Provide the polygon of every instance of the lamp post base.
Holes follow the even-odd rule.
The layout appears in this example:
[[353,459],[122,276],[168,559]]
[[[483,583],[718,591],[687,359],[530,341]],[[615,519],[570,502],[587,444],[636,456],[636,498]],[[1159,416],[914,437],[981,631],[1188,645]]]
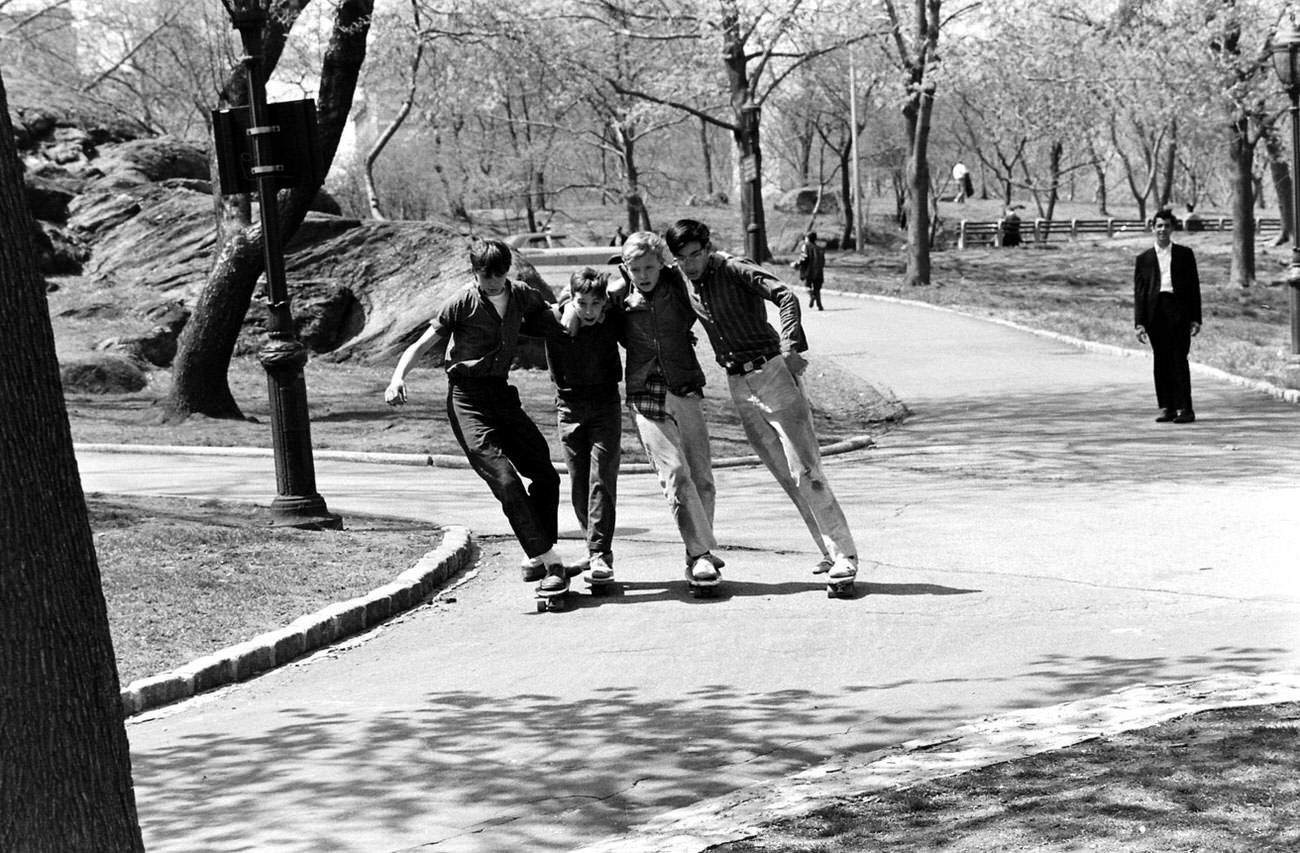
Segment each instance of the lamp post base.
[[343,526],[342,517],[329,511],[323,498],[317,494],[303,496],[277,496],[270,505],[273,527],[290,527],[307,530],[341,530]]

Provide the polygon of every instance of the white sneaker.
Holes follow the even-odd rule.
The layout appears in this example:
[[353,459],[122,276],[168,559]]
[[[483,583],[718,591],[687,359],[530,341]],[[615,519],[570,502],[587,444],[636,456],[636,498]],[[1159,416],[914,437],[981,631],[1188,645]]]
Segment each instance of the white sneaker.
[[588,578],[591,583],[604,583],[613,581],[614,577],[614,571],[601,554],[594,554],[590,556],[588,567]]
[[838,581],[849,580],[855,578],[858,570],[857,559],[854,557],[840,557],[835,560],[829,570],[828,579],[833,582]]
[[545,567],[540,557],[538,558],[524,558],[520,565],[522,578],[524,582],[533,582],[540,581],[546,574]]
[[696,558],[687,566],[686,573],[688,580],[696,584],[717,584],[720,579],[720,573],[711,555],[707,553]]

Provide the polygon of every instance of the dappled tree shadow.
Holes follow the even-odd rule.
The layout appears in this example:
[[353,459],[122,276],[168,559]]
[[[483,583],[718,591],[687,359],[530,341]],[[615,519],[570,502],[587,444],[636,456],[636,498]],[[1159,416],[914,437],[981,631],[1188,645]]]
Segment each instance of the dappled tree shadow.
[[[473,849],[562,850],[623,829],[647,815],[685,806],[759,780],[796,772],[826,759],[823,733],[839,730],[836,747],[860,755],[895,745],[907,735],[958,724],[961,708],[943,697],[968,691],[983,679],[954,678],[928,682],[856,683],[833,693],[797,688],[757,691],[731,683],[724,677],[673,697],[657,698],[636,687],[596,687],[579,700],[542,691],[497,695],[474,691],[429,691],[422,707],[398,707],[359,719],[344,705],[286,707],[273,713],[264,729],[239,734],[199,728],[164,748],[137,750],[133,762],[142,804],[141,817],[152,850],[235,850],[271,846],[278,850],[355,850],[358,828],[392,841],[388,849],[474,837]],[[1192,659],[1044,656],[1004,681],[1050,685],[1045,689],[1013,688],[1012,706],[1034,707],[1159,679],[1164,673],[1193,662],[1206,673],[1243,671],[1271,665],[1286,654],[1279,649],[1221,648]],[[934,699],[902,713],[871,714],[864,710],[882,691],[920,686]],[[260,821],[253,836],[249,819],[273,802],[275,821]],[[1063,812],[1084,815],[1084,805],[1071,805]]]

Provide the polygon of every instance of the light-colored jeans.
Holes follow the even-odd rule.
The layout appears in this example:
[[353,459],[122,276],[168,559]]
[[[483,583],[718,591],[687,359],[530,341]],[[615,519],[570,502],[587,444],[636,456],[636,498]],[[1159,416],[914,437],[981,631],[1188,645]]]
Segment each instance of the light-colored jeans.
[[699,396],[680,396],[669,391],[666,400],[667,417],[663,420],[650,419],[633,410],[637,431],[643,447],[658,476],[664,494],[683,541],[688,559],[714,550],[717,546],[713,528],[716,490],[713,478],[708,433]]
[[756,453],[794,503],[822,554],[833,559],[857,556],[857,549],[846,518],[823,473],[819,446],[807,398],[783,358],[777,357],[749,374],[728,376],[729,389],[748,439]]

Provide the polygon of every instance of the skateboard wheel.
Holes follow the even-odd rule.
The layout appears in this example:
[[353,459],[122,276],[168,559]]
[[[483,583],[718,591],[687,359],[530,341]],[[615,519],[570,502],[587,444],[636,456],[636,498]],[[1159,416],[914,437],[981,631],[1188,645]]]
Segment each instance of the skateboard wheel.
[[544,600],[540,600],[536,602],[536,608],[538,613],[545,612],[548,608],[548,603]]

